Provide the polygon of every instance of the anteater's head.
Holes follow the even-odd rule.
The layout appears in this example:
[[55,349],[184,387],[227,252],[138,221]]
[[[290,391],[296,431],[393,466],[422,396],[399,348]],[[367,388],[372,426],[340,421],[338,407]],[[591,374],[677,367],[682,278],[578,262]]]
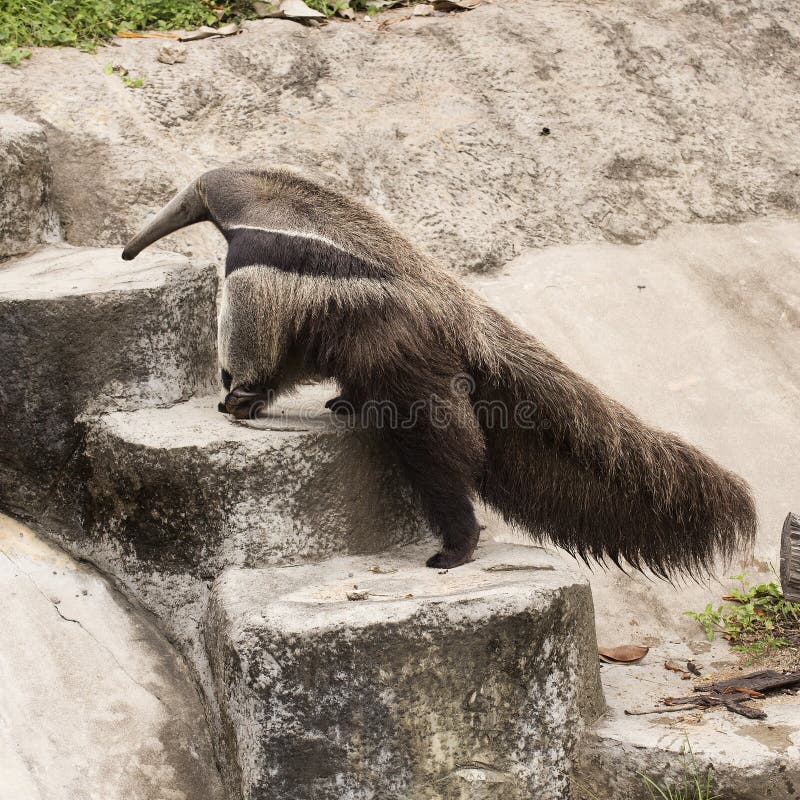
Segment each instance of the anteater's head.
[[[204,173],[170,201],[124,248],[121,258],[128,260],[135,258],[142,250],[167,235],[187,226],[206,221],[212,222],[224,234],[234,227],[264,227],[268,218],[274,224],[277,215],[291,213],[311,190],[311,184],[289,170],[283,168],[263,171],[220,168]],[[316,188],[317,200],[321,190]]]

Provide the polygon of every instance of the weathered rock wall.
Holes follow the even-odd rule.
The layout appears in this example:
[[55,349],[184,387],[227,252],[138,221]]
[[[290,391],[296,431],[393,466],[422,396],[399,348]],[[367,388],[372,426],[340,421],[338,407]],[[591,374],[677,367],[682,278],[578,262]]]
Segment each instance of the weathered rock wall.
[[27,528],[0,513],[0,715],[0,795],[6,800],[119,800],[224,800],[225,794],[216,766],[203,704],[182,659],[156,627],[152,618],[135,608],[92,568],[71,558],[58,546],[45,542]]
[[[464,14],[402,20],[392,24],[335,22],[318,30],[275,19],[250,23],[242,36],[190,44],[184,64],[158,63],[159,41],[120,41],[92,56],[69,50],[39,51],[18,69],[0,68],[0,93],[7,105],[46,127],[54,153],[54,195],[68,241],[75,244],[119,244],[192,175],[222,163],[251,164],[289,162],[324,173],[339,187],[366,200],[457,270],[493,268],[528,247],[596,240],[639,242],[673,221],[734,221],[770,210],[798,210],[800,106],[789,99],[800,95],[800,13],[790,0],[633,0],[592,4],[574,0],[500,0]],[[202,227],[175,237],[172,245],[205,256],[222,250],[216,234]],[[142,90],[130,90],[102,68],[110,61],[147,76]]]
[[0,259],[27,252],[41,243],[58,240],[60,233],[58,219],[52,204],[51,189],[51,167],[45,131],[40,125],[10,114],[0,114]]

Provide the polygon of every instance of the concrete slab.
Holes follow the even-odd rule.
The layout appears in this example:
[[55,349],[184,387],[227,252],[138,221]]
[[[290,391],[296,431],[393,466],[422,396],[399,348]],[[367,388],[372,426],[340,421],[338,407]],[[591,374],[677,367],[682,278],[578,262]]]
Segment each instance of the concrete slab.
[[603,708],[598,679],[591,598],[586,582],[540,549],[488,543],[479,547],[477,561],[446,574],[424,567],[427,547],[417,545],[376,555],[333,559],[318,565],[228,570],[215,583],[204,630],[222,713],[228,786],[251,800],[410,800],[563,800],[571,753],[583,724],[594,720]]
[[718,646],[700,658],[689,647],[676,641],[651,650],[641,663],[634,665],[603,665],[601,673],[608,711],[589,735],[582,741],[575,778],[575,800],[592,800],[596,797],[636,800],[646,796],[642,774],[664,786],[683,786],[687,775],[704,781],[710,772],[712,795],[729,800],[796,800],[800,795],[800,705],[795,695],[751,702],[767,713],[767,720],[751,720],[723,710],[677,712],[652,715],[625,715],[626,710],[640,711],[660,704],[662,697],[691,695],[691,682],[664,668],[665,660],[685,664],[688,658],[700,660],[707,673],[732,668],[726,645]]
[[100,575],[5,516],[0,516],[0,787],[0,796],[13,800],[223,800],[203,707],[184,663],[150,621],[123,599]]

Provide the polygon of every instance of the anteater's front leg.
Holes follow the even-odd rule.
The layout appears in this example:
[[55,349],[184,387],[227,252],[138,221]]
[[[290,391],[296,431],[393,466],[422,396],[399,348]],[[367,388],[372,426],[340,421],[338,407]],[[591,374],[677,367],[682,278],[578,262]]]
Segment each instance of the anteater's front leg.
[[229,391],[224,401],[218,404],[218,410],[223,413],[231,414],[238,419],[255,419],[273,403],[276,392],[275,387],[268,382],[245,384],[238,385],[235,389],[231,389],[232,383],[232,376],[223,368],[222,373],[223,386]]
[[288,333],[292,328],[292,320],[281,317],[278,312],[281,286],[269,270],[261,267],[248,267],[237,271],[226,278],[223,290],[218,331],[219,356],[223,383],[228,394],[218,407],[221,412],[231,414],[240,419],[254,418],[267,409],[281,390],[286,390],[297,377],[298,368],[291,357],[291,340]]

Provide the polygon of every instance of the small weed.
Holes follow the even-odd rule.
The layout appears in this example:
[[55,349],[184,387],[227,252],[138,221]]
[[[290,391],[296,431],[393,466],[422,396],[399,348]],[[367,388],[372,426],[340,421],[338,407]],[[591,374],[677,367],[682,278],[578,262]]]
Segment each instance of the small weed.
[[[712,771],[709,766],[704,775],[700,773],[691,745],[687,739],[680,749],[680,754],[683,767],[683,777],[679,784],[662,785],[651,778],[641,773],[637,773],[648,793],[648,800],[722,800],[720,796],[712,793],[713,789]],[[587,787],[579,784],[580,791],[591,800],[602,800],[599,796]]]
[[328,16],[332,16],[343,9],[349,9],[356,13],[367,14],[372,17],[380,11],[381,6],[372,0],[305,0],[306,4],[310,7]]
[[108,75],[115,74],[120,77],[124,85],[128,88],[142,88],[146,79],[146,75],[142,73],[137,76],[133,76],[127,69],[119,65],[109,63],[104,66],[104,73]]
[[796,643],[800,633],[800,604],[787,601],[776,583],[748,585],[745,574],[730,577],[741,585],[722,598],[728,603],[714,608],[710,602],[701,612],[686,611],[686,615],[697,621],[702,627],[708,640],[712,641],[716,633],[721,633],[723,637],[731,643],[732,648],[754,657],[760,657],[775,650],[791,646]]
[[639,774],[650,796],[650,800],[722,800],[719,796],[712,793],[712,772],[710,767],[706,770],[705,775],[701,774],[690,743],[687,738],[685,742],[681,747],[680,752],[683,768],[683,780],[679,785],[661,786],[648,776]]
[[32,54],[29,49],[21,48],[8,44],[2,44],[0,47],[0,64],[5,64],[13,66],[17,66],[24,59],[30,58]]
[[253,16],[252,3],[245,0],[234,0],[230,2],[208,2],[202,0],[72,0],[3,0],[0,4],[0,63],[16,65],[24,58],[30,57],[30,46],[68,46],[91,52],[100,44],[110,39],[119,31],[189,29],[204,25],[212,25],[222,20],[234,21]]

